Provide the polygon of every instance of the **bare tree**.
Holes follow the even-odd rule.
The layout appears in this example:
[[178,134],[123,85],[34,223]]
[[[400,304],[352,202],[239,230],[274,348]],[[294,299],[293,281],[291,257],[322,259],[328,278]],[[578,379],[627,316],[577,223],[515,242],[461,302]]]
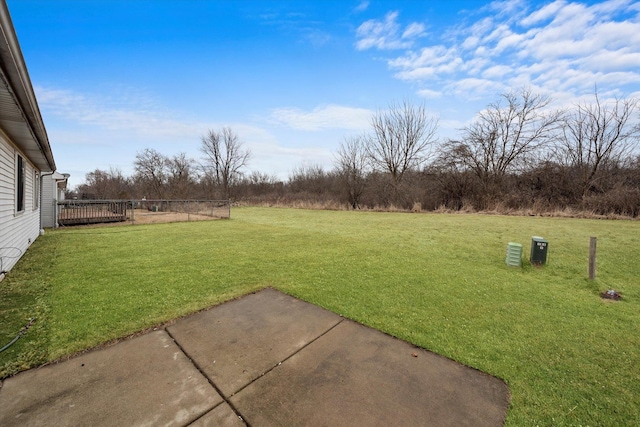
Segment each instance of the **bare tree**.
[[491,104],[484,110],[480,112],[472,124],[463,129],[461,141],[450,141],[443,149],[476,174],[484,188],[485,194],[491,194],[499,189],[501,183],[507,173],[522,171],[535,157],[534,155],[554,137],[563,114],[560,110],[551,111],[546,108],[551,100],[547,96],[532,93],[528,88],[520,91],[503,94],[501,100]]
[[98,169],[86,174],[84,183],[78,186],[77,191],[80,198],[97,199],[120,199],[130,197],[130,181],[125,177],[119,169],[111,167],[109,171],[105,171]]
[[166,158],[168,192],[175,198],[185,199],[190,197],[193,190],[193,186],[196,178],[195,174],[194,161],[186,156],[186,153],[182,152],[170,158]]
[[558,147],[558,156],[564,165],[575,170],[579,176],[582,196],[598,188],[600,182],[604,177],[606,169],[618,165],[630,155],[636,147],[640,134],[640,126],[632,121],[632,116],[639,107],[639,101],[635,99],[624,99],[616,98],[608,102],[601,102],[596,90],[594,103],[581,103],[576,105],[562,122],[562,132]]
[[392,104],[388,110],[376,112],[371,119],[372,133],[367,139],[366,144],[367,153],[375,169],[389,173],[396,192],[406,172],[412,169],[417,169],[427,161],[430,147],[436,140],[436,134],[438,127],[438,119],[429,115],[424,105],[414,106],[405,101],[401,104]]
[[155,150],[147,148],[136,154],[136,159],[134,163],[136,175],[136,179],[149,192],[148,197],[162,199],[165,197],[165,189],[167,181],[167,173],[166,169],[167,161],[167,157]]
[[366,175],[369,162],[366,150],[365,139],[364,135],[345,138],[335,155],[335,162],[344,191],[349,205],[354,209],[359,208],[361,200],[366,184]]
[[230,127],[223,127],[221,131],[216,131],[210,130],[202,139],[201,150],[205,156],[203,165],[206,174],[215,186],[221,187],[224,193],[225,198],[230,198],[230,187],[236,179],[240,177],[241,173],[241,169],[247,165],[251,155],[250,151],[244,149],[237,134]]

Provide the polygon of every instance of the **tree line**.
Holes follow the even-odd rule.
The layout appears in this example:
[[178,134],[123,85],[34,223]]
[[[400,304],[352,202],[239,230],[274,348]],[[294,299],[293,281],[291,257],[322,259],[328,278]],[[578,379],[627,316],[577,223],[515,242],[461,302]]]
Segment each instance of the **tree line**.
[[86,175],[85,182],[76,189],[76,197],[100,199],[122,198],[203,199],[229,198],[250,203],[291,205],[303,203],[332,207],[381,209],[462,210],[527,210],[539,213],[566,209],[637,217],[640,212],[639,100],[634,98],[618,98],[602,101],[596,90],[589,102],[583,101],[566,109],[549,109],[551,99],[525,88],[503,94],[479,113],[470,123],[460,130],[457,139],[438,140],[438,119],[429,113],[424,105],[414,105],[408,102],[396,103],[371,115],[369,132],[345,137],[334,154],[334,167],[328,171],[318,165],[301,165],[293,169],[286,181],[258,171],[245,172],[252,155],[230,127],[210,131],[201,138],[201,159],[190,159],[183,153],[167,157],[152,149],[146,149],[136,154],[133,176],[125,177],[118,169],[96,170]]

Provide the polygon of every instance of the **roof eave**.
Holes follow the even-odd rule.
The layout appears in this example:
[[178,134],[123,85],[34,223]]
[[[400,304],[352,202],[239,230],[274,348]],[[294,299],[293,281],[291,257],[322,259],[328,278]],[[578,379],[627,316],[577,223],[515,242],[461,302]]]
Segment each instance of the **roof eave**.
[[13,142],[40,170],[50,172],[56,169],[54,158],[27,69],[10,16],[5,0],[0,0],[0,81],[0,96],[4,112],[0,117],[0,126]]

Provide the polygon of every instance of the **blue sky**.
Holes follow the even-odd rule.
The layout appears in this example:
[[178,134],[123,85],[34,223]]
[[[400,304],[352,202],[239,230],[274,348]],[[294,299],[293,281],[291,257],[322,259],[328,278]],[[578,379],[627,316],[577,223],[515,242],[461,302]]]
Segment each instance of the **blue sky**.
[[247,169],[270,173],[284,179],[299,165],[319,165],[329,169],[333,164],[333,153],[345,137],[367,131],[371,115],[395,102],[423,103],[439,120],[439,138],[455,137],[477,112],[508,90],[526,87],[553,97],[555,107],[568,106],[592,94],[596,85],[602,98],[640,96],[640,0],[577,1],[369,1],[327,0],[321,1],[103,0],[7,0],[60,173],[71,173],[70,186],[82,183],[88,171],[117,168],[127,175],[131,174],[136,153],[150,147],[170,156],[182,152],[199,160],[200,138],[208,129],[233,128],[253,155]]

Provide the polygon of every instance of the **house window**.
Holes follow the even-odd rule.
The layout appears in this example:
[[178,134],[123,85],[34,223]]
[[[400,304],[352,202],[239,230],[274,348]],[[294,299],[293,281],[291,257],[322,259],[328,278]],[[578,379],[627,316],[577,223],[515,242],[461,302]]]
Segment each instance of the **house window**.
[[34,170],[33,179],[33,190],[34,188],[33,195],[33,210],[37,210],[39,206],[40,190],[40,176],[38,172]]
[[22,212],[25,208],[25,166],[23,156],[17,155],[17,166],[16,171],[17,175],[16,186],[16,208],[17,212]]

